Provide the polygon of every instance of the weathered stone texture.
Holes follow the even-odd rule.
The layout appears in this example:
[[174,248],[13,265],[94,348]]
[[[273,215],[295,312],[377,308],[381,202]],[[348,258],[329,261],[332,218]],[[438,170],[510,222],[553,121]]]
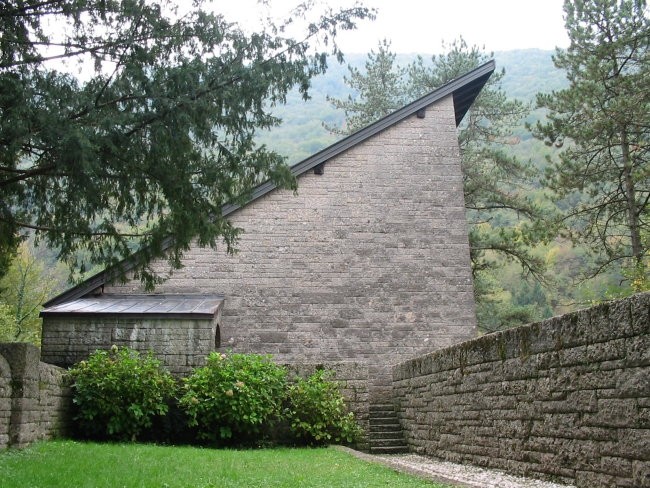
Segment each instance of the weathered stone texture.
[[454,461],[502,469],[524,475],[571,481],[582,487],[650,487],[650,350],[648,341],[650,324],[650,292],[623,300],[511,330],[489,335],[401,363],[393,368],[394,386],[400,419],[411,449],[415,452]]
[[113,345],[130,347],[143,352],[151,350],[173,375],[180,376],[188,373],[192,367],[203,366],[207,355],[214,350],[216,329],[220,318],[219,314],[213,319],[161,319],[106,317],[82,318],[49,318],[43,332],[42,361],[59,366],[68,367],[85,358],[97,349],[108,349]]
[[12,392],[11,369],[9,364],[5,358],[0,354],[0,448],[4,447],[9,445],[9,438],[11,415],[12,398],[13,392]]
[[[453,104],[450,96],[427,108],[425,118],[409,117],[326,162],[323,176],[308,172],[300,177],[298,193],[276,190],[230,215],[231,222],[244,230],[234,255],[194,246],[183,259],[184,267],[171,275],[156,291],[162,293],[217,293],[225,295],[221,335],[223,348],[239,352],[272,353],[279,362],[322,361],[366,361],[378,385],[390,387],[390,366],[404,360],[475,336],[474,308],[458,146]],[[108,293],[142,292],[136,281],[121,286],[105,287]],[[166,272],[166,261],[155,264],[157,271]]]
[[35,441],[53,438],[66,433],[71,395],[65,377],[65,370],[39,361],[39,349],[29,344],[13,344],[0,344],[0,448],[11,447],[23,447]]

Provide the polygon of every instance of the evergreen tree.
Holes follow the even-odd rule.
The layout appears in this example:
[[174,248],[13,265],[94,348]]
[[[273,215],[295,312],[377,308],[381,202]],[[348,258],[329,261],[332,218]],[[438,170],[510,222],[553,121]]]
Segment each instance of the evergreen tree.
[[385,39],[379,43],[377,52],[371,49],[363,72],[356,67],[348,66],[349,76],[344,77],[344,82],[354,91],[354,95],[349,95],[347,99],[338,99],[328,96],[327,100],[337,109],[343,110],[345,114],[345,125],[342,129],[326,125],[331,132],[338,134],[350,134],[391,113],[407,103],[404,91],[403,82],[404,70],[396,64],[396,54],[390,51],[390,41]]
[[[227,203],[242,204],[259,181],[269,178],[277,184],[292,187],[295,183],[281,156],[253,143],[256,129],[272,127],[280,121],[269,113],[273,105],[283,103],[294,85],[307,98],[311,78],[327,69],[327,53],[341,54],[333,40],[337,30],[354,28],[356,20],[372,15],[363,7],[327,12],[314,20],[307,4],[297,7],[290,23],[301,17],[308,23],[305,37],[300,41],[284,35],[284,25],[267,24],[259,33],[247,34],[221,16],[204,11],[204,0],[194,0],[190,13],[178,15],[173,1],[123,0],[82,0],[32,1],[10,0],[0,3],[0,273],[23,235],[32,230],[78,271],[96,264],[111,266],[135,250],[141,278],[151,287],[157,280],[146,265],[170,244],[167,256],[174,267],[180,266],[180,257],[195,238],[199,245],[216,246],[221,237],[230,251],[239,231],[221,216],[221,207]],[[69,73],[77,67],[83,71],[79,79]],[[311,48],[318,43],[324,51]]]
[[564,220],[568,234],[576,241],[588,245],[598,257],[597,266],[591,270],[592,276],[613,267],[626,268],[636,288],[647,286],[648,251],[650,244],[650,21],[645,0],[565,0],[565,23],[571,45],[566,49],[558,49],[554,58],[555,67],[565,70],[570,84],[569,88],[537,96],[538,105],[549,110],[547,123],[538,123],[533,132],[549,144],[564,147],[551,162],[545,177],[545,184],[551,188],[566,209]]

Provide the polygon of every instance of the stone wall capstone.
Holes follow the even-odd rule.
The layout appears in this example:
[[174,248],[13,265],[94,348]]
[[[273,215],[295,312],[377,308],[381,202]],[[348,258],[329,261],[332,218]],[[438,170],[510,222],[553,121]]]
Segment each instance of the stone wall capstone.
[[650,292],[526,326],[488,335],[399,364],[393,368],[395,399],[407,442],[413,452],[451,461],[501,469],[522,475],[567,481],[585,488],[625,487],[636,488],[650,487]]
[[66,373],[63,369],[41,362],[39,349],[31,344],[15,343],[0,343],[0,448],[13,447],[23,447],[35,441],[49,439],[63,435],[67,430],[68,415],[70,407],[71,394],[65,378]]

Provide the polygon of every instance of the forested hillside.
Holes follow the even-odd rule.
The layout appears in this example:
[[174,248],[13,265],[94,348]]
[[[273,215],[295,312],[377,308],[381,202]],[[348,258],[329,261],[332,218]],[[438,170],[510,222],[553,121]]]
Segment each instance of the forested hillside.
[[[325,130],[324,125],[339,126],[343,124],[344,116],[342,112],[335,110],[326,98],[345,98],[350,94],[350,90],[344,82],[344,77],[348,75],[347,65],[362,68],[367,58],[366,53],[346,54],[345,64],[341,65],[332,60],[326,74],[313,79],[310,101],[303,101],[297,92],[290,93],[286,105],[277,107],[275,112],[283,121],[281,126],[259,136],[259,141],[286,156],[290,162],[297,162],[332,143],[338,138]],[[551,57],[554,52],[534,49],[494,52],[497,69],[505,68],[506,72],[502,86],[508,96],[531,102],[538,91],[551,91],[565,86],[567,82],[563,73],[554,68]],[[406,65],[416,58],[417,54],[397,54],[397,64]],[[521,130],[514,134],[524,140],[533,139],[522,123]],[[533,112],[528,121],[536,120],[539,112]],[[428,58],[429,54],[421,53],[421,57]],[[528,146],[523,152],[529,152]]]

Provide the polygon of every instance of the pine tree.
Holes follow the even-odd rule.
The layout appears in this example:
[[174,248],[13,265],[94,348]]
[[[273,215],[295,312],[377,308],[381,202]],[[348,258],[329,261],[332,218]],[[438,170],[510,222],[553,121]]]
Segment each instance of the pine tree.
[[548,143],[564,147],[550,163],[544,182],[551,189],[566,209],[563,219],[569,235],[576,241],[586,244],[598,256],[597,267],[589,271],[593,275],[617,267],[627,271],[636,287],[642,288],[647,279],[650,239],[650,21],[645,0],[568,0],[564,2],[565,22],[571,45],[566,49],[558,49],[554,59],[555,67],[565,70],[570,84],[569,88],[549,94],[538,94],[537,105],[548,109],[548,121],[535,127],[534,134]]
[[[273,106],[284,102],[294,85],[307,98],[311,78],[327,69],[327,53],[342,55],[333,40],[337,30],[354,28],[357,20],[372,15],[362,7],[327,12],[314,19],[306,3],[297,8],[290,22],[302,17],[308,24],[302,41],[283,35],[285,25],[270,24],[250,35],[226,19],[203,9],[204,0],[193,1],[190,13],[177,14],[174,1],[81,0],[35,1],[10,0],[0,3],[0,274],[25,233],[33,232],[79,272],[93,265],[111,266],[137,249],[138,269],[146,285],[152,286],[157,280],[146,265],[155,257],[167,256],[174,267],[180,266],[180,257],[195,238],[199,245],[215,246],[222,239],[231,251],[239,231],[222,217],[221,208],[227,203],[242,204],[259,180],[270,179],[280,186],[296,186],[281,156],[253,143],[255,132],[275,125],[280,121],[269,112]],[[78,67],[83,71],[79,78],[69,73]]]
[[344,77],[344,82],[354,91],[354,95],[349,95],[347,99],[326,98],[334,108],[343,110],[345,115],[345,125],[342,129],[325,125],[332,132],[338,134],[350,134],[389,114],[403,106],[407,101],[404,93],[403,84],[404,70],[396,64],[396,54],[390,51],[391,42],[385,39],[379,43],[377,52],[371,49],[363,72],[356,67],[348,66],[349,76]]

